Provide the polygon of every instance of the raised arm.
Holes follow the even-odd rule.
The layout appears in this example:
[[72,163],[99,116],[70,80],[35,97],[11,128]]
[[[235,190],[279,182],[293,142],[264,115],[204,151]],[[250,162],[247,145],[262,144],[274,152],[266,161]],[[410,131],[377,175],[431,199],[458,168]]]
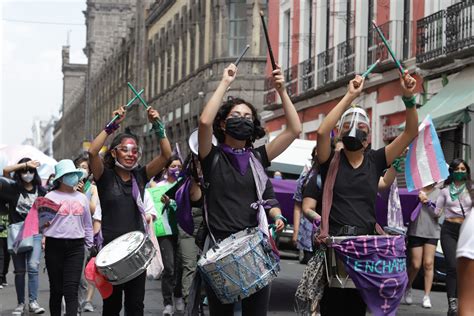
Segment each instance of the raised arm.
[[393,166],[389,167],[391,168],[388,168],[384,176],[379,179],[378,190],[381,191],[388,189],[391,186],[395,179],[397,174],[397,172]]
[[115,132],[119,128],[119,124],[125,119],[126,112],[124,107],[121,107],[112,113],[114,118],[116,114],[120,116],[115,122],[115,123],[105,128],[99,133],[93,141],[88,151],[89,159],[89,166],[95,180],[99,180],[102,175],[104,170],[104,166],[101,158],[99,154],[100,151],[109,136]]
[[[222,103],[223,98],[229,86],[234,80],[237,73],[237,67],[233,64],[231,64],[226,68],[224,70],[222,78],[216,90],[204,108],[200,117],[198,133],[199,158],[204,159],[208,155],[211,150],[212,146],[213,124],[215,118]],[[233,76],[229,75],[230,69]]]
[[402,90],[403,98],[406,108],[406,122],[405,129],[393,142],[386,146],[385,150],[387,165],[389,165],[399,156],[418,134],[418,114],[416,108],[416,104],[414,95],[414,91],[416,86],[416,80],[408,74],[406,70],[404,76],[400,76],[400,83]]
[[40,162],[36,160],[31,160],[29,161],[9,166],[6,166],[3,170],[3,176],[9,178],[11,173],[16,171],[19,170],[30,168],[37,168],[40,166]]
[[302,130],[301,123],[296,110],[285,88],[284,82],[284,78],[281,72],[281,68],[278,66],[273,72],[274,83],[282,101],[282,105],[285,115],[287,124],[285,130],[279,134],[276,138],[266,145],[267,156],[269,161],[273,160],[289,147],[292,142],[298,137]]
[[148,180],[158,174],[165,166],[167,162],[170,158],[172,154],[171,146],[165,132],[165,128],[159,116],[159,112],[149,106],[148,110],[148,117],[149,121],[153,124],[153,129],[155,133],[160,140],[160,155],[156,157],[150,162],[146,166],[146,171]]
[[363,89],[364,78],[360,76],[356,76],[353,80],[350,81],[347,92],[341,100],[329,113],[324,119],[317,131],[317,154],[318,162],[321,164],[325,163],[329,158],[331,153],[331,140],[330,136],[331,132],[335,127],[342,115],[357,97],[359,96]]

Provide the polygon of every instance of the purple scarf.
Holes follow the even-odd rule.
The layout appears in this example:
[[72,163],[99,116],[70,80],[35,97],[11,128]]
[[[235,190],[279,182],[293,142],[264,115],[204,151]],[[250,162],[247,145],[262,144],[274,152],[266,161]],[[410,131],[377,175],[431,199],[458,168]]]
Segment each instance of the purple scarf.
[[191,181],[191,177],[188,177],[183,184],[176,192],[175,196],[175,200],[177,204],[177,220],[179,225],[184,231],[190,235],[192,235],[194,230],[194,224],[192,214],[192,210],[190,198]]
[[249,164],[251,150],[250,148],[234,149],[229,146],[225,144],[220,144],[220,147],[235,169],[243,176],[247,171]]

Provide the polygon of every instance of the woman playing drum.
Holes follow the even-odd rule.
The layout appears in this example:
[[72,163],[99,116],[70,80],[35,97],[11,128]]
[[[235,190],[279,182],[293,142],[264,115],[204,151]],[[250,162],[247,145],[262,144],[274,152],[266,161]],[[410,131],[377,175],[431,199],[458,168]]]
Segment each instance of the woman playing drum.
[[[137,137],[128,133],[118,134],[113,140],[103,162],[98,153],[109,136],[118,128],[118,124],[125,118],[125,111],[123,107],[114,112],[114,117],[117,113],[120,117],[115,124],[109,125],[95,138],[89,150],[90,167],[97,185],[102,211],[102,231],[105,245],[121,235],[137,230],[144,231],[144,225],[141,212],[138,207],[133,192],[138,190],[142,199],[144,195],[145,184],[162,170],[171,155],[171,148],[164,131],[164,127],[159,118],[158,112],[152,108],[148,108],[148,118],[153,125],[153,129],[159,138],[161,153],[145,166],[141,167],[138,163],[141,153]],[[125,292],[125,314],[130,315],[144,315],[144,303],[146,272],[122,285],[114,286],[112,295],[103,301],[103,315],[112,316],[119,315],[122,308],[122,292]]]
[[[329,235],[333,236],[342,235],[373,235],[375,230],[375,203],[378,183],[383,171],[395,160],[418,134],[418,117],[415,105],[414,92],[417,81],[406,72],[400,79],[400,83],[406,108],[406,128],[392,143],[378,150],[367,150],[369,143],[370,123],[367,115],[362,108],[349,108],[353,101],[359,96],[363,89],[364,79],[359,75],[350,82],[347,93],[325,118],[318,130],[317,158],[321,166],[321,175],[325,183],[330,164],[335,154],[331,147],[331,133],[340,119],[339,132],[345,147],[341,150],[337,175],[334,183],[332,204],[329,220]],[[324,295],[321,305],[322,315],[365,315],[365,305],[356,290],[330,289]],[[339,304],[344,300],[346,304]]]
[[[199,142],[199,157],[202,163],[204,179],[209,185],[206,197],[208,212],[208,227],[217,240],[223,239],[248,227],[254,227],[258,226],[256,210],[250,205],[257,200],[256,185],[251,167],[253,152],[264,168],[270,165],[270,161],[282,153],[301,132],[301,125],[296,111],[284,87],[284,82],[280,67],[273,71],[275,85],[281,98],[287,121],[287,128],[267,145],[252,150],[252,143],[257,139],[263,137],[265,133],[257,116],[256,109],[249,103],[241,99],[230,99],[222,105],[222,100],[226,91],[235,78],[237,67],[233,63],[224,70],[222,79],[216,90],[204,109],[200,118],[198,138]],[[270,291],[268,285],[241,301],[243,315],[266,315]],[[213,290],[206,284],[211,315],[233,315],[234,304],[222,304],[217,298]],[[284,225],[279,208],[273,205],[268,214],[274,220],[278,230],[283,229]],[[274,193],[268,180],[262,200],[274,199]],[[212,145],[212,138],[213,132],[220,143],[218,147]]]

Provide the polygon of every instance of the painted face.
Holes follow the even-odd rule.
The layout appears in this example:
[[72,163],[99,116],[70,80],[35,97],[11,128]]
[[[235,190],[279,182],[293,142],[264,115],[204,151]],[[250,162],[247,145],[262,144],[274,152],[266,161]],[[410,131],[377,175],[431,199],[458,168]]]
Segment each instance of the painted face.
[[127,138],[122,140],[120,144],[114,148],[115,158],[121,165],[127,168],[133,168],[138,162],[141,156],[141,148],[137,144],[135,140],[131,138]]

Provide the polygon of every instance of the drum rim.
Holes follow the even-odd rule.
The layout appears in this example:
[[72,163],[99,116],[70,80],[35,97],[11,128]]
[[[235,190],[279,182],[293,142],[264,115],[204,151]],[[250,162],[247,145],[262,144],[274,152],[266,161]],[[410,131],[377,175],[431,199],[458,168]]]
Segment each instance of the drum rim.
[[140,249],[149,237],[148,235],[138,230],[134,231],[132,231],[124,234],[116,238],[116,239],[121,237],[124,235],[137,232],[141,233],[144,237],[142,241],[134,251],[129,253],[128,255],[113,263],[106,265],[100,265],[99,262],[98,258],[100,254],[100,252],[110,245],[113,241],[112,241],[103,248],[99,252],[96,257],[96,266],[102,268],[110,267],[114,266],[124,260],[128,259],[133,255],[135,254],[138,249]]

